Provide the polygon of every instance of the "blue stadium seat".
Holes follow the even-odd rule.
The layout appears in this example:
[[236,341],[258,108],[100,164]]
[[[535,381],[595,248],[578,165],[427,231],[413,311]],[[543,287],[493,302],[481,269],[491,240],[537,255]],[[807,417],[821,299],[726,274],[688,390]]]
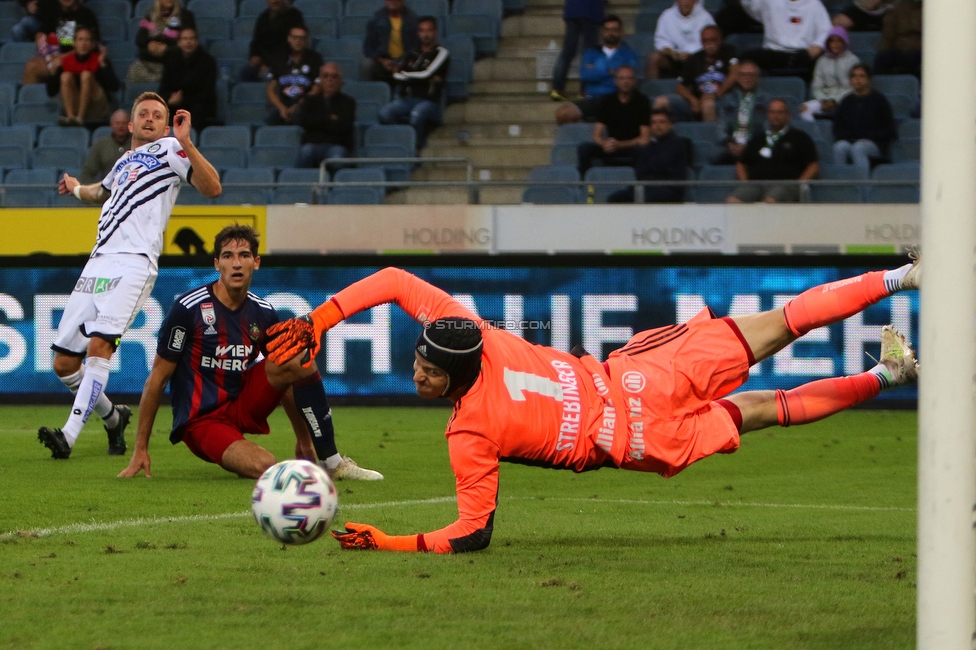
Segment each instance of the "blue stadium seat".
[[674,3],[669,0],[641,0],[640,5],[640,11],[662,12],[671,7]]
[[20,84],[23,78],[24,67],[24,63],[16,62],[0,62],[0,82],[7,83]]
[[[116,17],[127,20],[132,17],[132,4],[124,0],[87,0],[85,6],[92,10],[98,16],[100,29],[103,25],[102,20],[107,17]],[[104,32],[102,30],[103,40],[109,40],[104,38]]]
[[83,150],[87,149],[89,145],[89,133],[87,129],[75,127],[49,126],[41,129],[37,142],[39,146],[68,146]]
[[25,169],[30,168],[30,149],[20,145],[0,144],[0,174],[11,169]]
[[904,119],[908,117],[912,109],[918,102],[919,98],[899,93],[885,94],[891,106],[893,115],[896,120]]
[[454,0],[451,13],[457,15],[487,15],[493,17],[500,22],[503,16],[503,0]]
[[199,39],[204,42],[208,42],[214,40],[227,39],[231,38],[232,28],[232,21],[224,18],[206,17],[196,17],[196,24]]
[[898,126],[898,138],[921,138],[921,119],[908,118],[901,121]]
[[291,125],[286,125],[282,126],[263,126],[258,128],[254,135],[254,146],[283,146],[297,148],[300,144],[303,131],[302,127]]
[[[390,102],[390,86],[384,82],[376,81],[362,81],[354,82],[350,81],[343,85],[343,92],[357,100],[357,104],[364,102],[374,102],[381,105]],[[359,114],[357,110],[357,121],[359,121]]]
[[[274,193],[272,204],[287,204],[304,203],[308,204],[323,203],[327,192],[326,188],[317,189],[312,186],[319,181],[319,169],[285,168],[279,174],[278,181],[279,185]],[[281,187],[286,183],[304,183],[304,186]],[[328,180],[328,174],[324,180]]]
[[250,42],[245,39],[222,39],[212,41],[207,49],[208,53],[212,55],[215,59],[247,59],[249,55],[249,48]]
[[[274,177],[274,170],[266,167],[261,168],[254,167],[246,169],[228,169],[223,175],[222,182],[225,186],[221,195],[214,202],[218,205],[239,205],[243,204],[264,205],[270,202]],[[241,187],[230,187],[233,185],[241,185]]]
[[56,123],[60,113],[60,106],[53,102],[42,102],[30,103],[20,102],[13,107],[11,118],[11,124],[23,124],[39,126],[51,125]]
[[259,126],[264,124],[269,111],[266,103],[251,102],[249,103],[232,101],[227,105],[225,123],[229,125],[250,125]]
[[372,166],[381,167],[385,172],[388,181],[408,181],[410,177],[411,165],[407,163],[386,162],[382,163],[370,163],[369,158],[410,158],[415,156],[415,151],[402,144],[386,143],[382,144],[368,144],[361,147],[357,153],[361,161],[359,164],[361,168]]
[[121,106],[127,107],[131,107],[136,97],[145,92],[156,92],[160,84],[149,82],[142,83],[134,83],[125,85],[122,97]]
[[555,145],[565,144],[578,145],[579,143],[591,141],[593,137],[594,125],[591,123],[580,122],[576,123],[565,124],[558,127],[555,139]]
[[0,62],[5,63],[18,63],[22,65],[37,55],[37,46],[32,42],[19,43],[15,42],[11,42],[0,46]]
[[[634,169],[631,167],[604,167],[593,167],[588,170],[584,177],[584,183],[591,181],[621,181],[623,182],[636,180]],[[626,189],[630,185],[624,184],[615,186],[605,185],[593,187],[593,195],[595,203],[606,203],[610,195],[619,190]]]
[[763,41],[763,34],[749,33],[738,33],[726,35],[725,42],[734,46],[740,55],[747,51],[761,48]]
[[[297,0],[292,4],[295,8],[300,10],[305,18],[314,17],[331,17],[338,20],[342,15],[343,9],[341,0]],[[415,7],[412,2],[411,8]]]
[[237,8],[235,0],[191,0],[186,6],[193,13],[195,18],[209,18],[213,17],[228,20],[233,20],[236,16],[237,12]]
[[[51,168],[61,170],[70,167],[81,167],[86,153],[86,149],[72,146],[42,145],[34,149],[32,155],[33,167],[40,168]],[[86,129],[77,129],[83,131]]]
[[243,126],[214,126],[204,129],[201,133],[201,138],[200,143],[202,147],[234,147],[244,151],[248,149],[251,145],[251,132],[249,127]]
[[[382,104],[377,102],[367,101],[361,101],[357,99],[356,116],[356,122],[358,127],[367,127],[371,125],[379,123],[378,114]],[[362,128],[363,132],[366,129]]]
[[723,138],[724,134],[720,123],[716,122],[680,122],[673,125],[676,134],[694,141],[701,141],[716,142]]
[[[811,188],[811,201],[817,203],[862,203],[865,191],[864,186],[841,185],[834,186],[814,184]],[[852,165],[820,164],[820,180],[868,180],[868,175],[862,168]]]
[[332,38],[338,36],[339,27],[339,23],[338,19],[330,16],[304,16],[305,25],[308,27],[313,38],[327,37]]
[[133,10],[132,15],[135,18],[141,18],[148,13],[152,8],[155,0],[138,0]]
[[640,86],[640,91],[649,98],[653,99],[655,97],[662,95],[675,94],[676,83],[676,79],[645,79]]
[[495,17],[482,14],[476,15],[467,15],[451,14],[447,20],[446,33],[451,36],[470,36],[473,40],[476,52],[481,55],[494,55],[498,48],[498,34],[500,21]]
[[806,82],[802,79],[798,77],[786,76],[780,77],[761,77],[759,84],[759,90],[766,93],[771,97],[792,100],[792,103],[797,105],[802,103],[806,99],[807,95]]
[[[0,18],[19,20],[23,14],[22,10],[16,2],[0,2]],[[4,32],[4,36],[8,35]]]
[[[876,50],[878,42],[881,36],[881,32],[862,32],[848,31],[849,50]],[[866,61],[862,60],[862,62],[870,63],[873,59]]]
[[366,28],[371,16],[347,15],[341,18],[339,29],[339,36],[343,38],[356,38],[363,39],[365,36]]
[[735,189],[736,171],[734,166],[720,166],[704,165],[699,172],[698,181],[732,181],[728,185],[710,186],[693,187],[692,196],[695,203],[725,203],[727,196]]
[[872,82],[873,89],[887,96],[895,94],[901,94],[917,100],[920,93],[920,86],[918,78],[909,74],[899,74],[897,75],[877,75],[873,77]]
[[241,82],[234,85],[231,90],[230,100],[234,103],[245,102],[243,103],[256,102],[267,102],[267,82]]
[[569,165],[578,166],[577,144],[557,144],[552,147],[550,158],[551,165]]
[[326,61],[333,57],[357,59],[363,57],[362,50],[363,37],[358,38],[319,38],[315,48],[323,57]]
[[0,85],[0,106],[11,106],[16,102],[17,91],[15,83],[3,82]]
[[447,96],[449,100],[459,100],[468,97],[468,87],[474,76],[475,49],[473,39],[467,36],[446,36],[440,39],[440,43],[450,52],[450,66],[446,83]]
[[447,0],[411,0],[409,7],[419,16],[430,15],[437,18],[442,28],[443,25],[442,18],[446,17],[449,12],[449,4]]
[[383,7],[383,2],[380,0],[346,0],[345,11],[345,16],[363,16],[370,17],[379,9]]
[[[385,190],[381,187],[335,187],[329,191],[325,203],[332,204],[381,204],[385,195]],[[346,168],[338,170],[333,179],[336,183],[361,182],[372,183],[385,182],[386,176],[382,169],[375,167],[367,167],[365,168]]]
[[202,144],[200,151],[214,167],[219,169],[242,168],[246,167],[246,149],[241,149],[233,147],[220,146],[208,147]]
[[267,5],[266,0],[241,0],[241,1],[238,7],[238,17],[244,17],[255,18],[267,9]]
[[906,181],[905,185],[892,185],[886,186],[874,185],[870,187],[867,198],[869,202],[878,203],[918,203],[920,199],[920,192],[918,184],[920,179],[920,163],[879,164],[872,173],[872,180]]
[[[254,26],[256,20],[256,16],[242,14],[232,22],[232,29],[233,39],[238,40],[248,40],[253,36]],[[243,9],[243,3],[240,8]],[[266,5],[263,1],[261,4]]]
[[364,145],[368,146],[373,145],[400,145],[406,148],[410,152],[408,155],[412,156],[416,149],[416,133],[413,128],[408,125],[374,125],[369,127],[366,131],[364,139]]
[[814,139],[827,140],[833,141],[832,125],[834,124],[829,120],[819,120],[811,121],[800,119],[792,119],[790,126],[793,128],[804,131]]
[[693,167],[698,168],[710,164],[710,161],[716,158],[720,151],[721,145],[717,143],[714,138],[709,140],[692,140],[692,159],[691,163]]
[[[109,56],[113,64],[116,73],[123,81],[129,66],[123,67],[118,63],[122,60],[133,60],[138,58],[138,47],[135,45],[134,40],[118,40],[106,44]],[[136,36],[132,34],[132,39]]]
[[656,11],[647,11],[641,10],[635,18],[635,33],[640,34],[649,34],[653,35],[656,29],[657,23],[662,12]]
[[182,188],[177,197],[176,205],[214,205],[214,200],[203,196],[198,190],[191,185],[189,185]]
[[919,138],[901,138],[891,144],[891,154],[892,162],[896,163],[907,162],[916,162],[920,161],[920,148],[921,144]]
[[29,152],[33,149],[35,143],[36,129],[26,125],[15,125],[1,128],[0,129],[0,145],[13,145],[22,147]]
[[98,17],[99,31],[103,42],[113,42],[126,41],[128,37],[128,25],[129,19],[128,14],[124,16],[120,14],[116,15],[107,14]]
[[248,167],[283,169],[294,165],[296,161],[297,150],[295,146],[257,145],[250,148],[248,156]]
[[47,93],[46,84],[42,83],[26,84],[19,88],[17,100],[18,103],[29,103],[50,102],[57,103],[57,100],[49,97]]
[[[557,186],[535,185],[530,184],[523,193],[522,203],[549,204],[570,204],[579,203],[581,196],[579,186]],[[553,166],[536,167],[531,170],[528,179],[529,183],[536,182],[557,181],[580,182],[579,170],[574,165],[551,165]]]
[[[54,190],[45,188],[56,188],[57,178],[56,170],[51,168],[43,169],[15,169],[7,172],[4,182],[2,207],[48,207],[53,200]],[[10,185],[29,185],[35,187],[17,188],[9,188]]]

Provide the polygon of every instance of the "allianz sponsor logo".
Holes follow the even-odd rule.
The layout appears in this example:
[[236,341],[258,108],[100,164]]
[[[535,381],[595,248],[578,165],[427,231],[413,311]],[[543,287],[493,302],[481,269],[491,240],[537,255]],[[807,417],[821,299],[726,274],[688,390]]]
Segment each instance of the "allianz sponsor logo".
[[720,227],[633,227],[631,236],[632,246],[671,246],[676,247],[683,246],[688,247],[705,246],[712,247],[720,245],[724,242],[724,232]]
[[84,277],[79,277],[72,292],[96,294],[104,293],[113,290],[117,286],[122,277],[112,278]]
[[919,242],[921,235],[921,230],[920,226],[913,224],[902,224],[882,223],[880,224],[869,224],[865,226],[865,239],[871,241],[881,241],[888,242],[892,241],[903,242]]
[[215,349],[215,356],[203,356],[201,359],[201,368],[209,368],[222,370],[243,372],[246,368],[251,354],[253,350],[253,346],[247,345],[232,345],[222,346],[218,345]]
[[440,246],[475,245],[482,246],[488,245],[491,241],[491,232],[489,228],[403,228],[403,245],[414,246],[420,245],[427,246],[435,245]]

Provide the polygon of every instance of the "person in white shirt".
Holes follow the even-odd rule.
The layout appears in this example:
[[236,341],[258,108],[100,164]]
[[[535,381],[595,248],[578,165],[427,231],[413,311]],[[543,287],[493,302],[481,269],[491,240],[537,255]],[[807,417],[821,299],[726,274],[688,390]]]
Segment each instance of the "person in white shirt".
[[648,55],[646,67],[646,77],[653,79],[679,76],[685,60],[691,55],[701,50],[702,46],[700,35],[703,28],[710,25],[715,25],[714,19],[698,0],[676,0],[673,6],[664,11],[659,18],[655,32],[655,51]]
[[742,7],[754,18],[763,24],[764,38],[762,49],[744,53],[742,58],[755,61],[764,71],[782,74],[795,74],[809,81],[815,61],[824,52],[823,47],[832,26],[828,12],[820,0],[742,0]]
[[131,114],[132,149],[122,156],[102,182],[82,186],[77,179],[65,173],[59,184],[59,194],[72,194],[82,202],[102,204],[94,249],[65,306],[54,345],[53,371],[76,397],[67,421],[59,430],[40,426],[37,437],[57,459],[67,459],[89,416],[94,411],[105,420],[110,455],[123,455],[126,449],[124,431],[132,412],[126,406],[115,406],[105,395],[112,355],[149,296],[158,273],[157,262],[163,246],[163,235],[182,183],[189,183],[210,199],[221,195],[219,175],[191,141],[191,113],[182,109],[173,114],[173,137],[169,137],[169,110],[163,97],[149,91],[136,97]]

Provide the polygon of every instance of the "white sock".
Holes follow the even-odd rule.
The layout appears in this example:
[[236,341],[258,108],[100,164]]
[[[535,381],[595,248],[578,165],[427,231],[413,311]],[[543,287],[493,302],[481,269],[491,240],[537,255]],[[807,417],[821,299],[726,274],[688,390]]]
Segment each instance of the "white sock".
[[86,360],[84,374],[78,388],[69,418],[62,428],[63,433],[70,446],[73,446],[88,418],[94,410],[100,397],[102,397],[109,378],[110,360],[99,357],[90,357]]
[[885,286],[889,293],[894,293],[902,289],[902,282],[913,265],[911,262],[896,269],[890,270],[885,272],[883,277]]
[[877,365],[867,371],[869,373],[874,375],[878,378],[881,385],[881,389],[884,390],[890,387],[893,383],[893,379],[890,372],[884,364],[878,363]]
[[[110,428],[118,424],[118,415],[113,404],[102,391],[95,405],[94,411],[101,417]],[[77,395],[78,389],[81,383],[85,373],[85,365],[83,364],[76,373],[63,377],[59,377],[60,381],[66,386],[73,395]]]
[[341,454],[337,453],[325,459],[325,464],[328,469],[333,470],[342,462]]

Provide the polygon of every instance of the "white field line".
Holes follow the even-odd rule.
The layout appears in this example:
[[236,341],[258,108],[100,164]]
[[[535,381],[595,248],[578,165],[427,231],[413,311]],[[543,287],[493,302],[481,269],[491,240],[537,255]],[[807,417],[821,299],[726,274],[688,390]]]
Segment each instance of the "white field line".
[[[865,506],[826,504],[790,504],[706,501],[608,499],[577,497],[502,497],[505,501],[548,501],[607,504],[662,506],[687,506],[733,508],[817,509],[826,510],[884,512],[914,512],[915,508],[887,506]],[[166,517],[144,517],[105,522],[79,523],[56,527],[7,532],[0,534],[0,541],[17,537],[42,537],[114,530],[121,528],[138,527],[159,524],[197,522],[250,517],[250,510],[231,513]],[[341,505],[340,511],[448,503],[457,501],[455,496],[417,500],[408,500],[360,504]]]

